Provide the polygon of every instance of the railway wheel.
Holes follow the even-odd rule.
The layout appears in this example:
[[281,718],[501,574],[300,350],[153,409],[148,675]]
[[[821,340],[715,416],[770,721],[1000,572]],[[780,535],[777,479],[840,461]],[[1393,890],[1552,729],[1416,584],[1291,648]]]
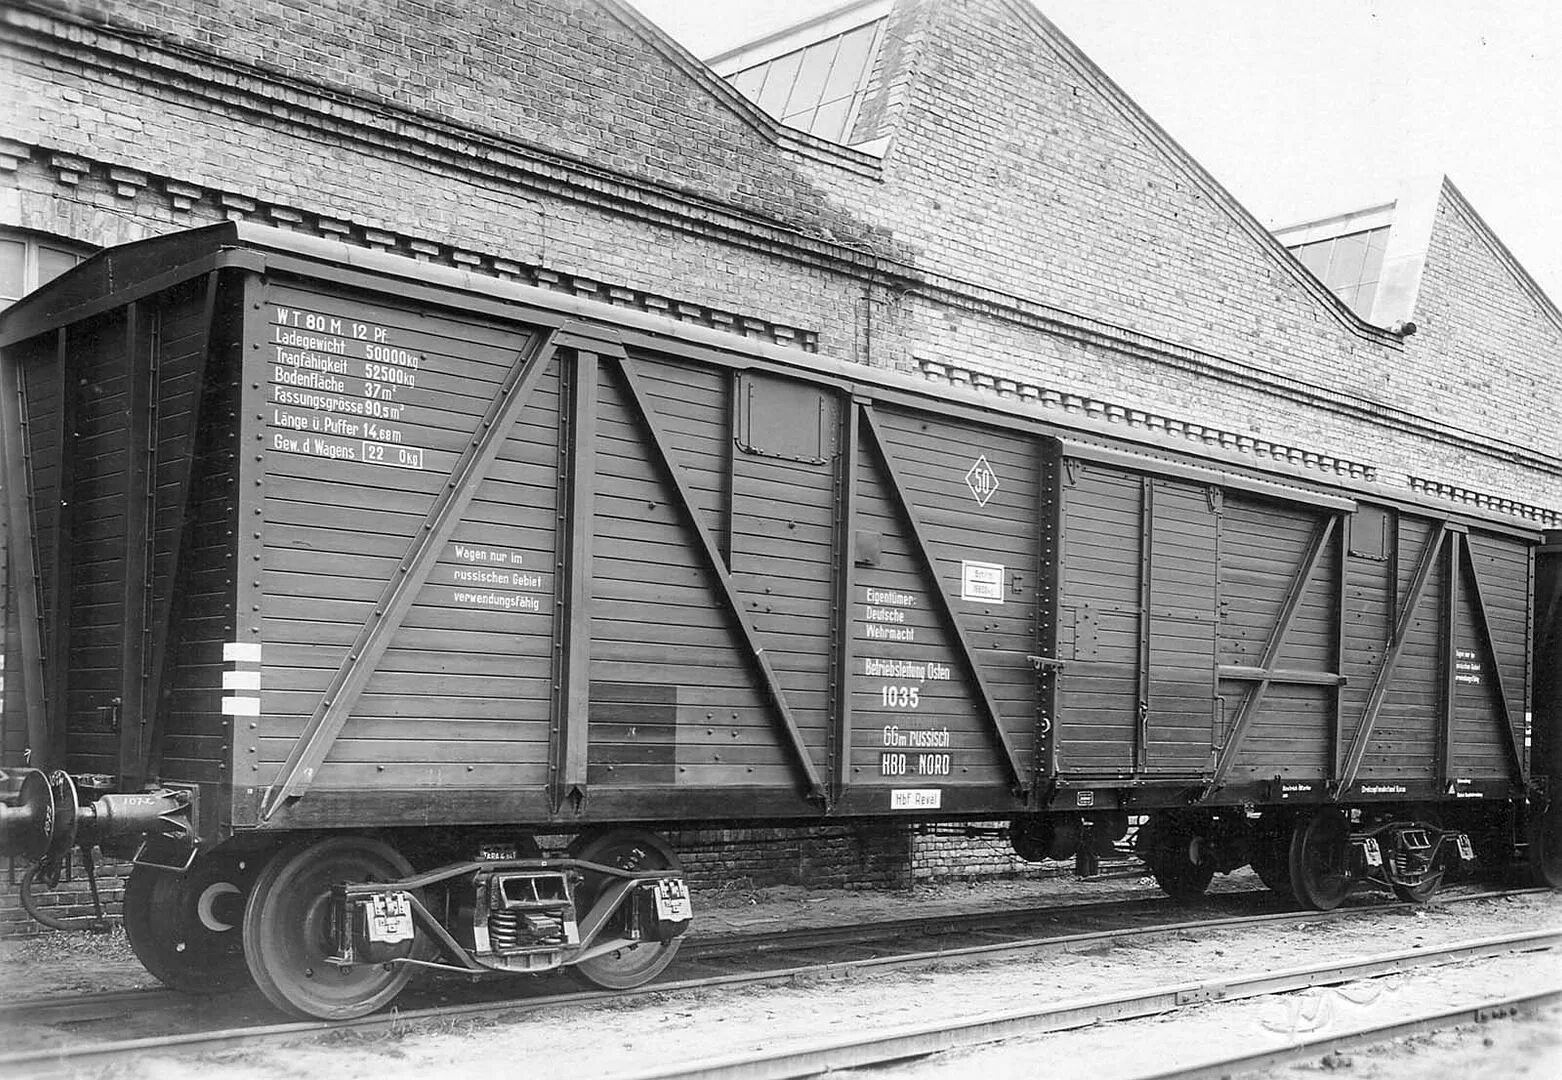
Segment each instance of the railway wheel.
[[1185,823],[1169,822],[1156,822],[1151,825],[1152,832],[1142,850],[1142,856],[1159,887],[1171,898],[1185,902],[1199,899],[1206,893],[1215,873],[1215,865],[1206,839]]
[[124,928],[132,949],[147,971],[170,988],[190,994],[226,993],[254,985],[246,965],[241,928],[245,900],[266,857],[264,853],[218,852],[197,857],[189,868],[181,873],[140,865],[134,866],[126,883],[123,901]]
[[1263,884],[1281,898],[1289,902],[1297,900],[1290,869],[1290,851],[1291,833],[1288,829],[1278,825],[1265,828],[1262,823],[1253,838],[1250,865]]
[[1292,834],[1289,853],[1290,878],[1296,899],[1305,906],[1317,910],[1331,910],[1338,907],[1352,890],[1353,884],[1347,869],[1350,828],[1344,814],[1335,809],[1325,809],[1311,816],[1298,819]]
[[1562,802],[1554,804],[1544,812],[1536,815],[1531,825],[1528,849],[1531,872],[1536,885],[1553,889],[1562,889]]
[[1442,882],[1443,874],[1439,872],[1431,875],[1425,880],[1415,885],[1393,885],[1392,888],[1395,896],[1402,901],[1416,904],[1427,903],[1438,890]]
[[[681,943],[681,937],[666,941],[628,939],[625,923],[629,916],[628,908],[622,908],[611,917],[599,940],[624,938],[623,946],[573,965],[567,969],[579,980],[594,987],[613,990],[633,989],[652,980],[671,963]],[[573,858],[630,871],[681,870],[681,864],[672,849],[656,835],[638,830],[621,829],[581,836],[569,849]],[[575,894],[577,911],[583,917],[616,879],[609,875],[587,871]]]
[[[1424,879],[1413,885],[1394,884],[1391,890],[1400,901],[1417,904],[1426,903],[1438,891],[1445,877],[1445,870],[1430,869]],[[1415,812],[1417,823],[1440,831],[1443,823],[1440,815],[1434,811],[1421,806]]]
[[266,998],[283,1011],[301,1018],[337,1020],[367,1015],[390,1002],[411,979],[410,965],[358,964],[344,970],[325,962],[332,953],[330,896],[333,885],[348,882],[394,881],[411,876],[411,866],[397,850],[379,840],[355,835],[297,842],[278,853],[257,878],[243,917],[243,947],[249,970]]

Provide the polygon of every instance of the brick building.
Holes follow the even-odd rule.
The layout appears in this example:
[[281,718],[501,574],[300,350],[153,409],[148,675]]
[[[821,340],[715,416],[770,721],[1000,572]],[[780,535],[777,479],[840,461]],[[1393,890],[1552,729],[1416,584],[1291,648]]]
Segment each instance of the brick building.
[[[1200,442],[1214,452],[1257,457],[1293,470],[1476,503],[1535,525],[1562,525],[1561,315],[1448,181],[1421,188],[1389,207],[1273,236],[1026,0],[870,0],[704,65],[621,0],[5,0],[0,3],[0,50],[10,91],[0,102],[0,304],[98,247],[229,218],[247,219],[585,295],[878,367],[906,370]],[[1359,244],[1363,264],[1337,297],[1325,280],[1337,248],[1353,259]],[[1364,302],[1366,253],[1376,244],[1377,275]]]

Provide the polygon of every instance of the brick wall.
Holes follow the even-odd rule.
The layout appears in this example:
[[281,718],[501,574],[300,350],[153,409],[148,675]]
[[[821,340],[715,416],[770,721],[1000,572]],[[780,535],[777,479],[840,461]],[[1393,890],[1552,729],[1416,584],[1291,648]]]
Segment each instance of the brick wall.
[[[1552,454],[1562,452],[1562,438],[1554,418],[1562,413],[1562,383],[1557,374],[1562,351],[1562,320],[1551,305],[1538,301],[1535,289],[1455,187],[1443,184],[1414,313],[1419,332],[1408,341],[1406,366],[1382,372],[1384,380],[1424,411],[1465,429],[1499,435]],[[1462,475],[1457,469],[1444,469],[1444,478],[1452,480]]]
[[[1006,838],[991,836],[966,836],[948,832],[912,836],[910,866],[912,882],[916,884],[951,881],[1000,879],[1035,875],[1039,866],[1016,856]],[[1006,822],[984,822],[979,824],[988,828],[1001,828]]]
[[[16,93],[6,106],[11,137],[30,149],[15,182],[13,220],[86,240],[115,240],[235,214],[279,221],[326,219],[355,234],[370,230],[443,246],[479,262],[503,258],[813,330],[823,353],[908,370],[924,355],[1001,375],[1046,379],[1097,398],[1171,410],[1259,436],[1274,429],[1403,474],[1431,456],[1457,475],[1474,450],[1472,485],[1554,501],[1562,472],[1562,439],[1547,421],[1562,403],[1553,381],[1504,374],[1540,371],[1557,346],[1555,325],[1476,242],[1460,246],[1456,213],[1438,216],[1448,233],[1430,261],[1427,324],[1405,344],[1360,322],[1336,302],[1205,173],[1029,6],[1002,0],[902,1],[861,124],[894,137],[882,166],[868,167],[777,139],[776,127],[615,3],[379,4],[388,25],[418,29],[381,38],[331,4],[115,0],[11,10]],[[1105,348],[1077,348],[1064,332],[1080,326],[1113,328]],[[1206,371],[1188,373],[1164,353],[1197,354]],[[1476,436],[1458,446],[1436,436],[1445,424]],[[1207,371],[1223,372],[1226,384],[1202,394]],[[1539,461],[1513,462],[1515,444],[1537,452]],[[1446,281],[1458,301],[1430,294]]]
[[[358,205],[374,193],[350,187],[365,179],[364,146],[311,140],[286,152],[248,140],[278,127],[300,131],[337,126],[363,111],[386,121],[388,143],[406,138],[394,122],[530,147],[549,158],[577,161],[604,178],[617,171],[649,184],[706,196],[758,216],[862,240],[867,235],[801,179],[766,132],[774,125],[692,63],[679,64],[672,44],[647,39],[616,5],[562,0],[389,0],[351,6],[302,0],[89,0],[39,5],[56,11],[52,26],[101,25],[128,32],[112,50],[144,78],[155,68],[166,83],[157,89],[138,81],[122,85],[58,65],[54,73],[21,72],[17,102],[27,130],[42,126],[68,151],[161,170],[177,148],[193,183],[248,174],[255,193],[305,190],[316,181]],[[432,212],[431,229],[467,217],[468,203],[428,188],[420,199],[386,198],[386,212],[411,216]],[[272,106],[234,126],[219,100],[265,83]],[[42,16],[17,20],[25,31],[51,22]]]
[[695,888],[718,889],[736,882],[760,887],[781,884],[803,884],[816,887],[851,888],[901,888],[912,883],[912,842],[904,825],[840,825],[779,829],[678,830],[667,834]]
[[[77,855],[55,889],[35,888],[33,894],[37,906],[45,915],[61,919],[86,919],[95,915],[91,886]],[[31,936],[48,931],[25,912],[20,899],[20,884],[27,865],[20,860],[0,859],[0,939]],[[129,872],[129,864],[99,859],[95,867],[99,895],[110,918],[118,920],[123,895],[124,878]]]

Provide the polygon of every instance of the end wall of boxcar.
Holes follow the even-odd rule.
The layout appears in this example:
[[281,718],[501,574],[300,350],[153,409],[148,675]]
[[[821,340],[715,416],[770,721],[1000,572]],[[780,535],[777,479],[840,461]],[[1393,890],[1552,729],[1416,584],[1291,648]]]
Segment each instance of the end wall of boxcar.
[[133,790],[157,776],[213,786],[209,805],[220,805],[219,791],[226,782],[228,736],[208,724],[219,703],[222,642],[231,639],[233,618],[234,447],[212,416],[232,415],[234,385],[212,379],[209,358],[225,348],[216,276],[198,276],[107,309],[82,305],[82,318],[7,349],[5,378],[16,416],[6,416],[8,512],[31,527],[12,531],[15,633],[7,635],[16,692],[8,695],[7,749],[15,761],[19,735],[33,765],[112,779],[113,786]]

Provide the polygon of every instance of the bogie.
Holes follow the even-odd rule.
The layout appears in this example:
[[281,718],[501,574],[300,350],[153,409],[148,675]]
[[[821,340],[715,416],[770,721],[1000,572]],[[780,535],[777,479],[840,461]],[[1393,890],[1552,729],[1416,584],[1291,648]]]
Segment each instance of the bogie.
[[383,838],[352,834],[300,839],[279,852],[259,873],[243,915],[243,955],[256,985],[274,1005],[293,1016],[346,1020],[378,1010],[396,997],[419,968],[440,968],[469,974],[539,972],[565,967],[589,984],[610,989],[636,988],[655,977],[672,962],[692,913],[677,856],[660,837],[638,830],[621,829],[582,836],[563,858],[547,858],[528,840],[503,851],[474,839],[482,857],[415,872],[403,852]]

